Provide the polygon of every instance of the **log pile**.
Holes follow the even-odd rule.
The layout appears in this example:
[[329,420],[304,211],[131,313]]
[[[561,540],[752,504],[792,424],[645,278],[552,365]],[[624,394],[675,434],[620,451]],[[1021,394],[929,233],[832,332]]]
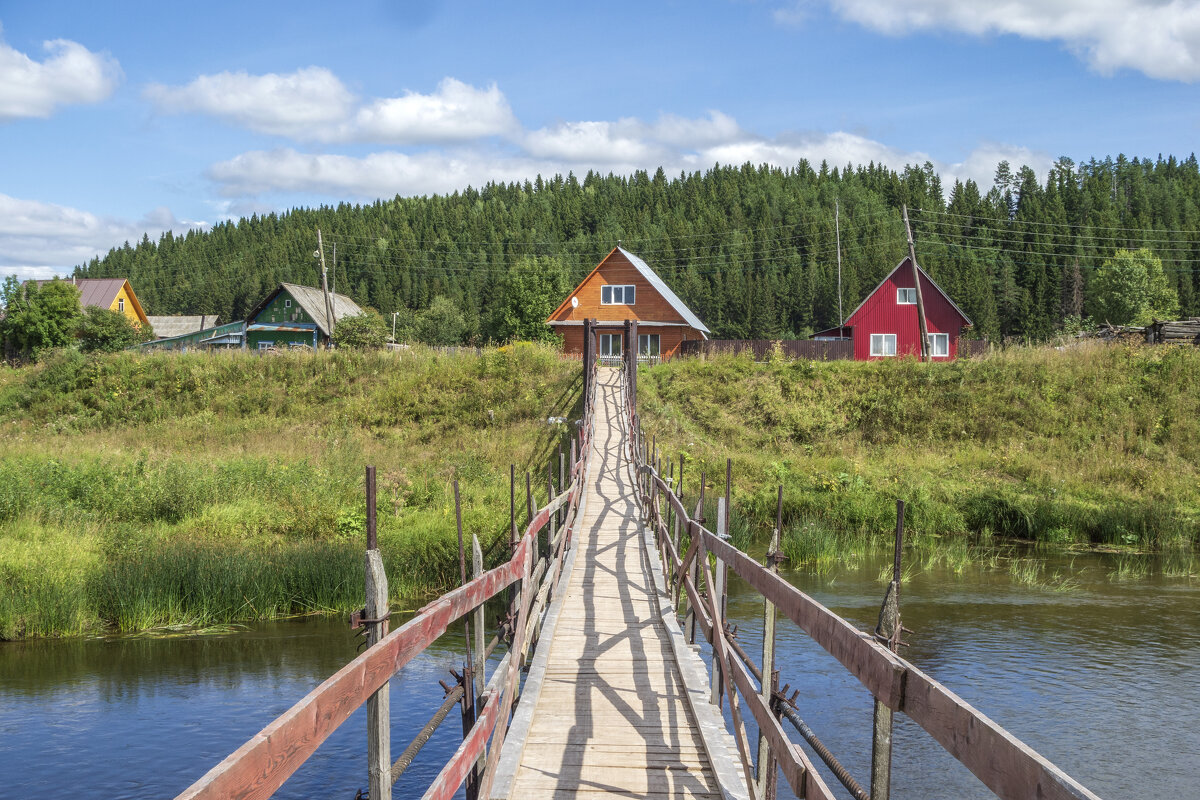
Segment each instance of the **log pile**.
[[1193,317],[1185,320],[1161,322],[1157,320],[1145,328],[1145,335],[1147,343],[1187,344],[1200,345],[1200,317]]

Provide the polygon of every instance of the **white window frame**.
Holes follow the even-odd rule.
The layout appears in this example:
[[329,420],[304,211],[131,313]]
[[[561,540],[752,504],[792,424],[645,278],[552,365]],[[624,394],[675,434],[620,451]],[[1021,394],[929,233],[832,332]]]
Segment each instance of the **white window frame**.
[[[870,355],[873,357],[894,357],[896,354],[896,334],[878,333],[872,333],[870,343]],[[887,344],[890,339],[890,352],[887,352],[888,349]]]
[[661,345],[660,334],[638,334],[638,356],[644,356],[657,357],[661,356]]
[[118,298],[118,311],[123,313],[125,309],[125,302],[123,298]]
[[289,308],[293,305],[291,299],[285,299],[284,304],[284,308]]
[[632,285],[603,285],[602,290],[601,305],[626,305],[631,306],[635,304],[636,300],[636,286]]
[[897,289],[897,305],[914,305],[917,303],[916,294],[916,289],[912,287],[901,287]]
[[268,349],[274,346],[274,341],[259,341],[257,344],[257,348],[259,351]]
[[[931,357],[949,357],[949,341],[947,333],[930,333],[928,336],[928,349]],[[942,343],[942,352],[938,352],[937,342]]]
[[603,333],[599,335],[598,351],[597,353],[599,357],[618,357],[622,356],[622,347],[621,343],[623,334],[619,333]]

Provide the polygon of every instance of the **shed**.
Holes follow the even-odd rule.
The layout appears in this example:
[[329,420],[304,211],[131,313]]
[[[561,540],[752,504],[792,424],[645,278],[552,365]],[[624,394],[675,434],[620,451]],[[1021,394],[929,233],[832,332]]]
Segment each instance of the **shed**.
[[183,315],[181,316],[151,316],[147,317],[157,339],[171,338],[199,332],[216,326],[219,319],[218,315]]

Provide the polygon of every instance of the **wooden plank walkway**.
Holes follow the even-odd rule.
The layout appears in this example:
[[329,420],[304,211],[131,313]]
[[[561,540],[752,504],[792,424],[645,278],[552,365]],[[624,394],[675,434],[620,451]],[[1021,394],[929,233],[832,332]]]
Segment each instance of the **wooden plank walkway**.
[[579,548],[552,638],[541,645],[549,650],[523,752],[508,796],[512,798],[598,798],[602,795],[662,798],[724,798],[701,731],[687,698],[687,689],[662,615],[651,566],[644,551],[632,473],[627,467],[619,369],[598,370],[595,430],[584,520],[574,547]]

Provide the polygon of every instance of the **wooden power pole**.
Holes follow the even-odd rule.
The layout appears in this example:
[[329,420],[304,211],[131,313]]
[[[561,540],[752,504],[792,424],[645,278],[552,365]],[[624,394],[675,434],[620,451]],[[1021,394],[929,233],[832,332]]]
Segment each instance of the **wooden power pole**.
[[920,339],[920,348],[921,360],[927,362],[931,360],[928,336],[928,332],[920,278],[920,271],[918,267],[915,252],[915,247],[908,216],[906,203],[902,208],[903,217],[905,225],[910,258],[915,287]]
[[321,265],[322,281],[322,288],[324,296],[327,319],[328,331],[331,342],[335,324],[333,302],[329,291],[328,278],[324,253],[321,230],[317,228],[318,242],[318,251]]

